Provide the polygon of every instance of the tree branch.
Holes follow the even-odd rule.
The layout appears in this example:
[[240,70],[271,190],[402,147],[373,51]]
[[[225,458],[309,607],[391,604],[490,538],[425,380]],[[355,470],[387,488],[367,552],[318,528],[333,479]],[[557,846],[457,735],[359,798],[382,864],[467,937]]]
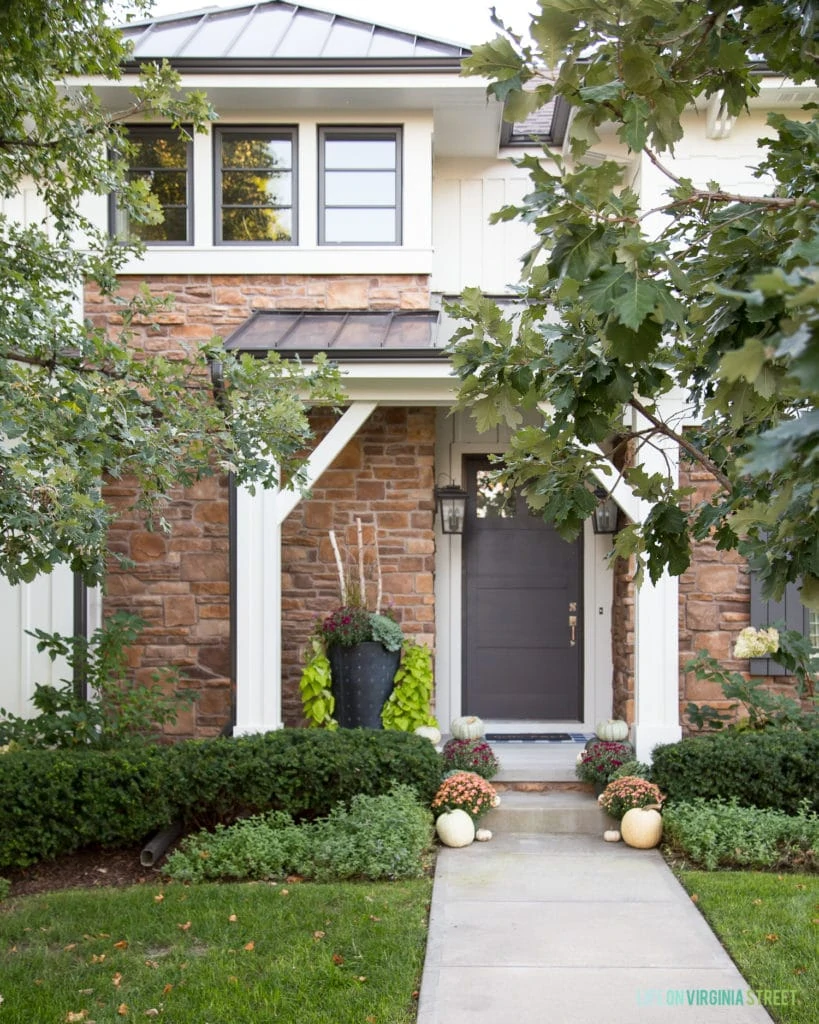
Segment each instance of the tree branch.
[[729,494],[733,492],[733,487],[731,481],[719,468],[716,464],[705,456],[703,452],[684,437],[684,435],[674,430],[658,417],[652,413],[636,398],[631,398],[628,404],[638,412],[654,426],[656,430],[677,443],[683,450],[712,475]]

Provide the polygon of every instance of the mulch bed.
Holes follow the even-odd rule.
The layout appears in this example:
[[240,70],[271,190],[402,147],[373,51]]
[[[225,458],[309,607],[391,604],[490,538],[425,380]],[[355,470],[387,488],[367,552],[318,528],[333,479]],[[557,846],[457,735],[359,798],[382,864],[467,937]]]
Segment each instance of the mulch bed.
[[2,872],[4,876],[12,883],[10,896],[18,896],[38,894],[74,888],[95,888],[127,886],[161,881],[161,867],[145,868],[140,863],[141,845],[132,848],[117,850],[106,850],[99,848],[91,848],[22,869]]

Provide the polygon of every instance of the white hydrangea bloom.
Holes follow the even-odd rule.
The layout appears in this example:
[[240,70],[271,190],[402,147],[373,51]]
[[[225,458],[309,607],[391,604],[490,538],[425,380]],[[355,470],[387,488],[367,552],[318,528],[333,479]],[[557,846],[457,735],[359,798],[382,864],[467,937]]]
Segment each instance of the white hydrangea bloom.
[[734,656],[738,659],[747,659],[767,656],[776,653],[779,649],[779,631],[773,627],[758,629],[747,627],[740,632],[734,650]]

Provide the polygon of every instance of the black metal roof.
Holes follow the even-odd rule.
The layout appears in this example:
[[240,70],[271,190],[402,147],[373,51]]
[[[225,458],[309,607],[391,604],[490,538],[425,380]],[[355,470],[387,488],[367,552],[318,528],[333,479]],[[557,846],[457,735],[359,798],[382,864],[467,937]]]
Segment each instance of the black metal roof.
[[455,64],[470,53],[467,47],[284,0],[268,0],[229,8],[208,8],[194,12],[186,12],[123,26],[123,36],[134,43],[133,60],[166,58],[183,66],[190,64],[257,61],[326,63],[360,61],[419,61],[424,63],[450,59]]
[[224,347],[228,350],[255,353],[275,351],[287,356],[308,358],[319,352],[325,352],[335,360],[362,359],[427,359],[442,356],[443,349],[439,344],[440,311],[434,310],[408,310],[386,311],[358,310],[257,310],[227,340]]

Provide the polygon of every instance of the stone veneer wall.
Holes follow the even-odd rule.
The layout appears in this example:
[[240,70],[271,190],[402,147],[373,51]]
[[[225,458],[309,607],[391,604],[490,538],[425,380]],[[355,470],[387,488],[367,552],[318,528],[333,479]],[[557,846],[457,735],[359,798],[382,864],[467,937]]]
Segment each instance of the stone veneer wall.
[[[213,479],[177,492],[166,516],[174,528],[171,535],[147,531],[139,516],[125,511],[110,534],[111,550],[133,559],[134,568],[126,570],[111,562],[104,603],[104,615],[122,608],[139,614],[149,623],[138,646],[130,653],[136,678],[146,682],[159,665],[178,664],[200,695],[191,712],[183,713],[169,736],[216,735],[231,718],[228,496],[226,481]],[[428,278],[418,275],[301,276],[262,275],[177,275],[121,278],[121,295],[130,296],[145,283],[154,295],[174,295],[174,307],[158,313],[150,324],[137,324],[133,343],[147,350],[181,358],[186,346],[228,335],[258,309],[408,309],[429,307]],[[385,511],[381,529],[391,534],[388,546],[382,548],[386,574],[394,574],[392,592],[385,587],[412,632],[432,631],[431,553],[413,550],[431,543],[432,439],[430,410],[392,410],[377,414],[384,434],[382,442],[373,437],[359,449],[366,478],[359,484],[351,507],[361,511],[377,506]],[[114,331],[123,323],[118,306],[89,285],[85,297],[85,313],[94,325]],[[300,705],[293,690],[295,650],[289,649],[287,711],[290,723],[300,719]],[[107,497],[126,511],[134,495],[126,481],[108,485]],[[409,576],[417,580],[419,606],[415,609],[405,590]],[[331,491],[325,501],[342,502],[342,494]],[[310,576],[300,575],[300,581],[311,588]],[[417,492],[417,500],[408,496],[401,491]],[[387,461],[376,470],[379,459]]]
[[[282,681],[284,722],[293,726],[303,721],[298,687],[304,646],[317,618],[327,615],[340,604],[338,577],[328,531],[334,530],[350,576],[358,580],[356,516],[362,520],[369,606],[373,606],[376,591],[374,553],[376,524],[383,590],[383,607],[391,607],[404,630],[434,649],[434,550],[433,512],[435,413],[433,408],[384,407],[377,409],[313,488],[311,499],[301,502],[284,523],[282,537]],[[331,426],[327,416],[316,419],[317,433],[323,433]]]
[[[725,669],[747,673],[748,661],[733,659],[733,648],[739,632],[750,624],[750,583],[745,560],[734,551],[718,551],[714,542],[710,540],[695,545],[690,566],[680,579],[679,602],[680,713],[684,731],[689,731],[683,712],[689,701],[708,704],[725,712],[732,702],[724,700],[721,687],[717,684],[697,679],[693,672],[686,673],[684,667],[688,660],[703,649],[716,658]],[[696,488],[690,499],[694,504],[708,498],[716,486],[709,473],[692,463],[680,462],[680,485]],[[793,680],[788,677],[755,677],[755,680],[780,692],[794,696]]]

